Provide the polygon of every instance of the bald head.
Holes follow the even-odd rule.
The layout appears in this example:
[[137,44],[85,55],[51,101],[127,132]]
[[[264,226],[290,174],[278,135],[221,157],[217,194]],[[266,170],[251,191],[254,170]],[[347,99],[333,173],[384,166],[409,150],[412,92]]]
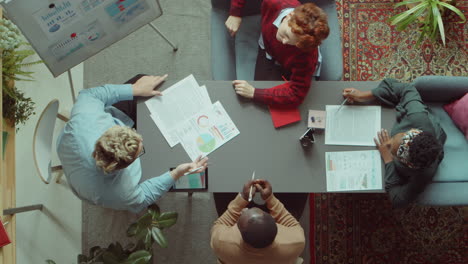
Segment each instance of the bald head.
[[263,248],[271,245],[275,238],[277,233],[277,228],[276,223],[273,217],[269,214],[265,212],[258,208],[254,207],[254,208],[247,209],[247,208],[243,210],[237,224],[240,231],[243,239],[246,243],[255,248]]

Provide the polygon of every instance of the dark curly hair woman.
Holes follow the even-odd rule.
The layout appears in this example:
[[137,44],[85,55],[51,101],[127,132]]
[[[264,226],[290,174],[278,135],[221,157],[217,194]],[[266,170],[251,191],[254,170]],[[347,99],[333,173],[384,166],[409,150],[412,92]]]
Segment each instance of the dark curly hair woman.
[[390,133],[383,128],[374,140],[377,147],[385,164],[385,187],[394,206],[403,207],[416,200],[430,182],[436,173],[438,167],[444,156],[443,147],[446,139],[446,135],[439,122],[427,109],[414,85],[410,83],[401,83],[393,79],[384,79],[377,88],[370,91],[363,91],[353,88],[345,88],[342,95],[347,98],[349,102],[364,102],[376,99],[385,105],[395,107],[397,114],[396,122]]

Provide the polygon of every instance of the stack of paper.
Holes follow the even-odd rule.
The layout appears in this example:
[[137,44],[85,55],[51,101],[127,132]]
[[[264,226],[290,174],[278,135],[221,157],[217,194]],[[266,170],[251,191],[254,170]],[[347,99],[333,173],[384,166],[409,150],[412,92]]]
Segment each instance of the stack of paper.
[[162,92],[163,95],[154,97],[145,102],[151,114],[153,120],[158,127],[171,148],[180,142],[192,160],[194,160],[200,155],[206,156],[240,133],[236,126],[232,121],[220,102],[212,104],[209,95],[205,86],[200,87],[192,74]]
[[382,179],[380,155],[377,150],[370,150],[368,151],[356,151],[334,152],[326,152],[325,156],[326,164],[327,191],[339,191],[362,190],[382,190]]
[[375,146],[374,139],[381,127],[381,106],[343,106],[341,110],[339,105],[326,105],[326,119],[325,144],[330,145],[346,145],[369,146]]

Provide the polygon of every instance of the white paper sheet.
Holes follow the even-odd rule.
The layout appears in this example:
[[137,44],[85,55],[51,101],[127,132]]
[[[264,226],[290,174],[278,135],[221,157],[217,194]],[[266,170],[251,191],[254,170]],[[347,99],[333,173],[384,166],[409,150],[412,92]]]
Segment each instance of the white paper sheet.
[[345,105],[338,111],[340,105],[326,105],[326,112],[325,145],[345,145],[368,146],[375,146],[374,139],[381,127],[381,106],[349,106]]
[[205,97],[207,95],[196,81],[193,75],[190,75],[162,92],[163,96],[156,96],[150,99],[145,102],[151,114],[151,116],[170,146],[172,147],[179,143],[178,137],[175,133],[175,129],[183,122],[204,108],[205,108],[211,104],[210,99]]
[[204,84],[203,86],[200,86],[202,97],[204,100],[204,104],[207,105],[211,105],[212,103],[211,99],[207,90],[207,88]]
[[361,190],[382,190],[382,170],[380,156],[379,152],[376,150],[372,150],[368,151],[357,151],[335,152],[325,152],[327,187],[327,191],[338,191]]
[[212,106],[201,111],[179,126],[177,132],[182,145],[192,161],[196,159],[200,155],[206,156],[239,134],[239,131],[219,101],[218,101],[212,105]]

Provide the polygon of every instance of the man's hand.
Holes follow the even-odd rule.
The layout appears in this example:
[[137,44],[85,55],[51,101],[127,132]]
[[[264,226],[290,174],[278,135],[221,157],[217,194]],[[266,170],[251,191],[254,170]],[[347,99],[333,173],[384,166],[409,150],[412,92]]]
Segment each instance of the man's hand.
[[256,190],[255,186],[253,186],[255,183],[255,181],[254,180],[250,180],[245,184],[244,185],[241,194],[242,198],[247,201],[248,201],[250,194],[251,185],[252,187],[253,185],[252,191],[252,198],[254,195]]
[[229,16],[225,23],[225,25],[228,30],[231,37],[234,37],[238,30],[240,26],[242,19],[241,17],[231,16]]
[[144,76],[140,78],[137,82],[132,85],[133,91],[133,96],[156,96],[154,95],[162,96],[162,92],[154,90],[157,86],[161,84],[166,79],[168,75],[166,74],[163,76]]
[[255,88],[248,83],[247,81],[241,80],[234,80],[232,83],[237,94],[247,98],[252,99],[254,96]]
[[272,194],[272,187],[270,183],[266,180],[260,179],[256,180],[255,181],[255,186],[256,188],[260,193],[263,200],[267,200]]
[[201,167],[200,169],[192,173],[199,173],[203,171],[207,168],[208,162],[208,157],[202,158],[204,159],[200,158],[203,156],[199,156],[194,162],[190,163],[186,163],[178,165],[175,169],[170,172],[172,178],[176,181],[186,173],[190,171],[199,167]]
[[360,102],[364,102],[372,100],[375,98],[372,93],[371,91],[361,91],[357,89],[353,88],[345,88],[342,94],[344,98],[347,98],[349,103]]
[[389,163],[393,161],[393,157],[390,150],[391,146],[391,139],[386,129],[382,129],[382,130],[378,132],[378,139],[374,137],[374,141],[380,153],[381,157],[385,164]]

